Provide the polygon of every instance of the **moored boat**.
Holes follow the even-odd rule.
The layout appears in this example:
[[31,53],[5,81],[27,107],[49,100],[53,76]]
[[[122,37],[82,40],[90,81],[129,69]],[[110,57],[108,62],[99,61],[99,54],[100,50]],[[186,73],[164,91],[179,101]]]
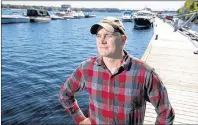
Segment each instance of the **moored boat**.
[[97,16],[95,15],[91,15],[88,13],[86,13],[85,16],[85,18],[92,18]]
[[26,17],[22,15],[16,14],[18,13],[14,13],[11,15],[2,15],[1,19],[1,23],[3,24],[18,23],[28,23],[30,21],[29,18],[30,17]]
[[62,10],[60,12],[56,13],[56,15],[65,19],[74,19],[74,16],[72,14],[72,10],[69,8],[62,8]]
[[72,14],[74,17],[74,19],[78,19],[85,18],[85,14],[81,11],[73,11]]
[[30,19],[30,22],[50,22],[51,20],[50,16],[48,12],[44,10],[32,9],[28,9],[27,12],[27,17],[31,18]]
[[51,19],[54,20],[60,20],[65,19],[63,17],[56,15],[50,15]]
[[153,25],[154,16],[153,15],[151,11],[145,10],[140,10],[142,11],[138,11],[134,17],[133,15],[133,22],[135,23],[134,26],[136,28],[148,28]]
[[130,11],[126,11],[123,13],[122,20],[124,22],[131,22],[132,14],[132,12]]

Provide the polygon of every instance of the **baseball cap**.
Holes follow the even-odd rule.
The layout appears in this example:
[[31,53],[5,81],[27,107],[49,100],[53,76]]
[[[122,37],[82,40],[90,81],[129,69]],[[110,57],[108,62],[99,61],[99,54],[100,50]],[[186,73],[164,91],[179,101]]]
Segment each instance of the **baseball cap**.
[[115,32],[117,31],[124,35],[126,35],[123,23],[117,18],[115,17],[107,17],[105,18],[98,23],[93,25],[90,30],[91,34],[96,34],[98,29],[100,26],[107,30],[107,31],[111,32]]

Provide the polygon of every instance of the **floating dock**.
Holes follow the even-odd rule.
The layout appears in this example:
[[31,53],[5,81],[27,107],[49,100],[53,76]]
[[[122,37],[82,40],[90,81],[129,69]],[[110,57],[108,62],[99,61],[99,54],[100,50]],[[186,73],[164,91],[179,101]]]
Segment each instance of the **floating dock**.
[[[167,89],[170,102],[175,111],[175,117],[174,124],[198,124],[198,55],[193,53],[193,52],[198,50],[198,49],[189,38],[183,35],[180,31],[174,32],[174,28],[170,25],[164,22],[160,19],[156,17],[154,27],[154,34],[142,58],[141,59],[154,68],[159,75]],[[145,117],[144,124],[154,124],[156,120],[157,115],[153,106],[148,101]]]

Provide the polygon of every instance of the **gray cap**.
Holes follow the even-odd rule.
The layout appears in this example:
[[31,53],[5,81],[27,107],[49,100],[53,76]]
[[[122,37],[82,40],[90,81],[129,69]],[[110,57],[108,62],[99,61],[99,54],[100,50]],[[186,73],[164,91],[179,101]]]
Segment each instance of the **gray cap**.
[[117,18],[113,17],[107,17],[105,18],[98,23],[99,24],[94,24],[91,28],[90,30],[91,34],[96,34],[98,29],[100,26],[107,30],[107,31],[111,32],[115,32],[117,31],[124,35],[126,35],[123,23]]

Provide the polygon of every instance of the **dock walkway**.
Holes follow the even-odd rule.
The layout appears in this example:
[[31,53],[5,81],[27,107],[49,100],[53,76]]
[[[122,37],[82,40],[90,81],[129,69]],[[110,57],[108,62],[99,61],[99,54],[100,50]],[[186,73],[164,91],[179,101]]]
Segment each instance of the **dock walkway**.
[[[185,36],[178,32],[174,32],[174,28],[169,25],[170,24],[165,23],[160,19],[156,17],[155,23],[158,27],[155,27],[155,32],[158,36],[158,40],[155,40],[155,35],[151,40],[142,58],[142,60],[154,68],[161,78],[165,85],[167,89],[169,98],[172,105],[175,111],[175,117],[174,124],[198,124],[198,55],[192,53],[196,50],[198,50],[188,37]],[[156,119],[156,114],[153,106],[149,103],[147,103],[147,107],[146,111],[144,124],[154,124]]]

